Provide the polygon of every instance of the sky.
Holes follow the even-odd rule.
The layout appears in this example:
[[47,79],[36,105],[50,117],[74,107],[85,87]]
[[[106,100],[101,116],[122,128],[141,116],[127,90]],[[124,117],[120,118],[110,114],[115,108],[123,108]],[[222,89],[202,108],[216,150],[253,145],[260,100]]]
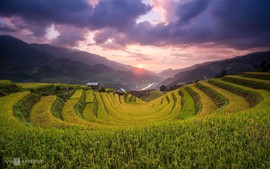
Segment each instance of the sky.
[[208,61],[219,60],[242,55],[252,52],[270,50],[270,0],[78,0],[74,1],[60,0],[0,0],[0,35],[9,34],[30,43],[48,43],[55,46],[67,47],[81,50],[97,54],[118,62],[148,69],[157,72],[170,68],[177,69]]

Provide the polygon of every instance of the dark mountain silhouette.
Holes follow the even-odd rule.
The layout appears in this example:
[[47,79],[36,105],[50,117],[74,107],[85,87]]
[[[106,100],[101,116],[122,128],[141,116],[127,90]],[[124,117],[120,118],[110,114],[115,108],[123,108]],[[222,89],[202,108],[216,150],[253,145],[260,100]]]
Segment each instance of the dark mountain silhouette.
[[169,78],[173,77],[177,74],[182,72],[192,70],[199,66],[202,66],[209,63],[199,63],[201,64],[196,64],[189,67],[178,69],[172,69],[170,68],[163,71],[157,74],[163,78],[163,80]]
[[[88,81],[98,81],[109,87],[125,86],[130,89],[135,89],[136,87],[159,81],[159,77],[150,71],[145,70],[139,74],[136,71],[133,67],[114,62],[96,55],[91,58],[92,54],[87,54],[87,52],[76,51],[70,49],[53,47],[48,45],[46,46],[47,50],[40,48],[45,46],[43,45],[31,45],[13,37],[8,35],[2,35],[0,38],[0,79],[8,79],[17,82],[49,82],[72,83],[84,84]],[[82,58],[84,54],[87,58]],[[76,58],[77,55],[82,60]],[[112,67],[107,65],[115,65]],[[88,62],[92,59],[91,63]],[[66,52],[67,56],[64,56]]]
[[112,61],[104,57],[94,54],[83,51],[59,47],[52,46],[48,44],[32,44],[30,45],[41,51],[45,52],[57,58],[63,58],[88,64],[89,65],[102,64],[112,68],[116,70],[132,70],[135,68],[134,67],[127,65],[122,64],[114,61]]
[[232,74],[236,74],[247,71],[270,71],[270,51],[253,53],[246,55],[224,60],[204,63],[191,66],[186,68],[173,70],[169,69],[159,73],[159,76],[147,70],[134,68],[134,67],[115,62],[91,53],[66,48],[54,47],[49,45],[39,44],[28,44],[20,40],[8,35],[2,35],[0,38],[0,79],[8,79],[17,82],[52,82],[84,84],[89,81],[98,81],[107,87],[114,87],[112,88],[124,87],[128,89],[134,89],[141,88],[148,84],[158,82],[161,80],[160,75],[164,80],[159,85],[165,85],[172,86],[180,82],[188,83],[189,82],[206,79],[221,75],[225,73]]
[[221,74],[225,72],[228,74],[237,74],[248,71],[270,71],[270,51],[265,51],[267,52],[262,52],[252,53],[244,56],[240,56],[233,58],[219,61],[209,62],[192,66],[184,69],[178,69],[181,71],[174,75],[174,77],[168,78],[164,80],[159,84],[161,85],[165,85],[172,86],[180,82],[194,82],[198,80],[202,80],[212,78]]

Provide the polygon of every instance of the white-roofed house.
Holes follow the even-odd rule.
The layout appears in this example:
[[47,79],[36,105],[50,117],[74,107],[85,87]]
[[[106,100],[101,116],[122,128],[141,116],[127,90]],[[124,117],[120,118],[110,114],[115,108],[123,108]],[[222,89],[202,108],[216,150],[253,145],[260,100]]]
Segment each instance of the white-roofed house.
[[98,82],[87,82],[89,83],[85,84],[93,89],[98,89],[100,85],[100,83]]
[[125,94],[126,90],[122,88],[121,88],[117,90],[116,93],[121,94]]

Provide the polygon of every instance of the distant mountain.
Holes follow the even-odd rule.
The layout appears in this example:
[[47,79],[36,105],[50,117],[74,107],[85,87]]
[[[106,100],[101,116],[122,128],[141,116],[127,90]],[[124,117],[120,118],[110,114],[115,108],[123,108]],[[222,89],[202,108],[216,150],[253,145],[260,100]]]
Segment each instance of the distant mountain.
[[161,72],[157,74],[162,77],[164,79],[171,77],[177,74],[179,69],[175,70],[171,68],[164,70]]
[[187,71],[194,69],[199,66],[202,66],[207,63],[202,63],[200,64],[192,65],[192,66],[184,68],[178,69],[172,69],[170,68],[163,71],[157,74],[159,75],[159,76],[163,78],[163,80],[169,78],[173,77],[177,74],[182,72]]
[[83,51],[66,48],[52,46],[48,44],[32,44],[30,45],[41,51],[45,52],[57,58],[59,58],[69,59],[69,60],[81,62],[89,65],[102,64],[112,68],[115,70],[132,70],[135,68],[134,67],[127,65],[122,64],[114,61],[108,60],[107,58],[94,54]]
[[262,52],[252,53],[244,56],[240,56],[233,58],[219,61],[209,62],[192,66],[184,69],[180,69],[180,72],[175,75],[174,77],[168,78],[164,80],[159,84],[161,85],[166,85],[171,86],[180,82],[193,82],[198,80],[202,80],[212,78],[221,73],[224,71],[229,74],[238,74],[247,71],[269,71],[270,69],[270,51],[265,51],[267,52]]
[[[92,54],[87,54],[87,52],[76,51],[64,48],[55,48],[48,45],[47,50],[41,49],[40,45],[30,45],[20,40],[8,35],[2,35],[0,38],[0,79],[8,79],[17,82],[50,82],[75,83],[84,84],[89,81],[98,81],[107,87],[111,87],[118,88],[118,86],[125,87],[128,89],[134,89],[160,80],[158,76],[148,71],[144,70],[137,71],[133,66],[129,71],[128,66],[115,62],[109,60],[98,56],[93,56],[92,63],[89,63]],[[75,57],[76,53],[77,53],[83,61]],[[86,59],[82,58],[82,53],[86,56]],[[107,65],[109,64],[114,65],[113,68]],[[123,66],[123,71],[122,68],[116,69],[120,66]],[[64,56],[66,52],[68,57]]]
[[[35,47],[37,50],[45,52],[57,58],[63,58],[87,64],[91,66],[96,65],[94,64],[104,65],[109,67],[115,70],[124,71],[128,71],[137,72],[137,68],[132,66],[123,64],[113,61],[110,60],[104,57],[94,54],[83,51],[66,48],[52,46],[48,44],[31,44],[31,46]],[[157,74],[154,73],[148,70],[144,69],[144,72],[143,72],[145,76],[153,76],[157,77]],[[160,81],[160,78],[156,78],[159,79]]]
[[51,56],[44,52],[37,51],[36,49],[24,42],[11,36],[6,35],[2,35],[1,37],[0,35],[0,47],[1,45],[0,52],[0,59],[2,64],[12,64],[24,66],[40,66],[48,64],[52,62],[55,58]]

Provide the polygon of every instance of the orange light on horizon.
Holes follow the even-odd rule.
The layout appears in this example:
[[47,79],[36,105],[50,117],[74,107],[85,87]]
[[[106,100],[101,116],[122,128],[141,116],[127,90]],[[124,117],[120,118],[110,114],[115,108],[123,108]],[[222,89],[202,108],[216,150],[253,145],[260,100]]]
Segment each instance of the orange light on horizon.
[[141,69],[145,66],[142,64],[138,64],[137,67]]

